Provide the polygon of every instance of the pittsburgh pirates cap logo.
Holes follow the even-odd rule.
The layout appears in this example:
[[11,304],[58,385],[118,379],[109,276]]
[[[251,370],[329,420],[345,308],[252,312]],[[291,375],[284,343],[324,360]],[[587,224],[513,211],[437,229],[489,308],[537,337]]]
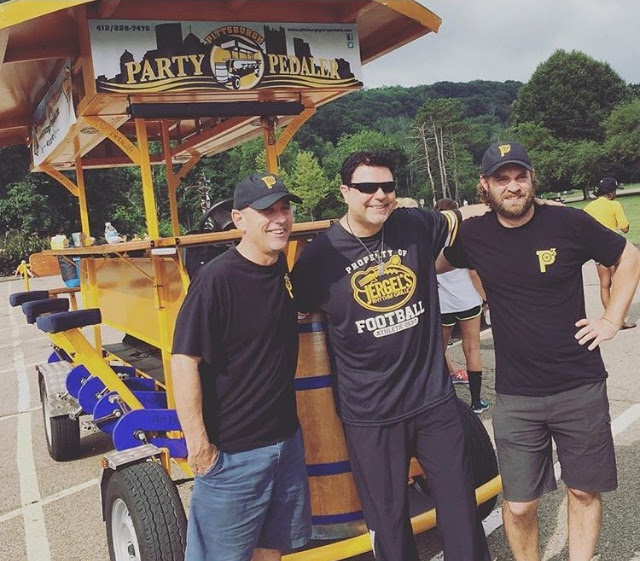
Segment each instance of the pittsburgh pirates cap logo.
[[272,189],[275,184],[277,180],[277,178],[273,176],[263,176],[265,177],[261,177],[261,179],[265,184],[268,189]]
[[511,151],[511,145],[509,144],[506,144],[498,146],[498,149],[500,153],[500,156],[503,157]]

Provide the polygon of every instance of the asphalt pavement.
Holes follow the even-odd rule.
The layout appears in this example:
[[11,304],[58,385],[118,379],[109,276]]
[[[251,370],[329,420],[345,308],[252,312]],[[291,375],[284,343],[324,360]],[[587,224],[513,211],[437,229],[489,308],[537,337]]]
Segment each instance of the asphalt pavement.
[[[8,306],[8,294],[23,290],[21,279],[8,279],[0,284],[0,430],[0,486],[0,561],[109,561],[104,525],[100,512],[98,483],[100,455],[110,449],[110,438],[102,433],[83,430],[82,453],[79,459],[61,463],[55,462],[48,456],[34,366],[48,357],[49,345],[48,338],[35,327],[27,324],[21,311]],[[603,345],[603,354],[610,376],[608,386],[618,462],[620,487],[617,492],[606,494],[601,536],[596,557],[599,561],[640,561],[640,366],[640,327],[620,332],[615,339]],[[544,497],[540,509],[541,544],[544,561],[567,560],[565,494],[561,484],[559,490]],[[492,558],[500,561],[512,559],[501,524],[499,506],[485,522]],[[484,365],[483,396],[493,404],[494,361],[491,333],[486,331],[481,342]],[[584,266],[588,316],[600,314],[599,288],[593,262]],[[436,531],[429,531],[417,537],[422,560],[443,559]],[[63,284],[57,277],[32,279],[32,289],[59,287]],[[631,310],[631,319],[640,320],[640,291],[637,291]],[[463,367],[463,355],[458,344],[449,349],[454,362]],[[185,503],[190,498],[191,482],[183,482],[178,486]],[[490,409],[480,416],[491,434]],[[106,330],[104,342],[117,341],[117,334]],[[459,396],[468,400],[468,389],[458,386]],[[372,560],[372,555],[362,555],[358,561]]]

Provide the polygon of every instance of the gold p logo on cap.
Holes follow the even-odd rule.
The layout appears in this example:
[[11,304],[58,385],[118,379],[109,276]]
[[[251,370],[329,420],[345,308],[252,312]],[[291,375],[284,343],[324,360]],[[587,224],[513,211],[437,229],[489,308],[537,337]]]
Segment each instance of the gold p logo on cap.
[[268,189],[271,189],[275,184],[277,180],[276,177],[272,176],[265,176],[261,178],[263,182],[264,182]]
[[511,148],[511,145],[509,144],[504,144],[506,145],[502,145],[498,146],[498,149],[500,152],[501,157],[503,157],[510,152]]

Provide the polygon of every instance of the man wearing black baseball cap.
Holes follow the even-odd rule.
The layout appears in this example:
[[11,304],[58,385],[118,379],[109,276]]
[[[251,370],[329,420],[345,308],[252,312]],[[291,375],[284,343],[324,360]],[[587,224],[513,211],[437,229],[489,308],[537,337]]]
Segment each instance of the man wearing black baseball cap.
[[[525,149],[521,144],[513,142],[506,144],[498,144],[490,146],[485,153],[482,160],[482,168],[480,198],[485,202],[499,215],[505,215],[520,221],[530,218],[533,211],[533,205],[536,192],[535,185],[535,173]],[[492,177],[495,184],[505,184],[512,174],[516,179],[515,184],[524,187],[519,189],[494,190],[488,188]],[[530,185],[525,184],[530,181]]]
[[293,382],[298,356],[297,316],[284,251],[293,225],[291,201],[302,203],[274,174],[254,173],[235,186],[232,220],[243,236],[239,244],[202,267],[193,279],[176,321],[172,362],[175,402],[188,450],[188,462],[195,475],[187,535],[186,561],[210,561],[216,559],[279,559],[282,552],[303,546],[310,539],[311,521],[309,493],[301,434],[297,414]]
[[[617,475],[605,381],[607,374],[597,345],[611,338],[619,331],[640,279],[640,252],[620,235],[604,227],[581,210],[560,206],[539,205],[535,199],[535,172],[524,147],[516,142],[492,145],[484,155],[480,180],[481,194],[494,212],[462,222],[456,244],[444,250],[442,261],[478,271],[490,305],[496,357],[496,400],[493,423],[503,488],[503,518],[506,533],[516,561],[539,559],[537,506],[542,495],[556,488],[552,454],[552,438],[556,444],[563,477],[567,487],[569,559],[591,559],[595,552],[602,510],[601,493],[617,488]],[[586,319],[582,273],[582,265],[589,260],[616,267],[612,295],[601,318]]]
[[283,198],[301,205],[302,201],[299,197],[290,193],[280,178],[276,175],[263,173],[254,173],[239,182],[235,187],[233,201],[233,209],[242,210],[248,207],[258,210],[264,210]]
[[[606,227],[614,231],[628,232],[630,226],[621,203],[615,200],[619,183],[614,177],[604,177],[600,181],[595,191],[596,199],[585,206],[584,211]],[[601,300],[604,308],[606,308],[610,299],[612,283],[612,277],[615,271],[613,267],[608,267],[596,262],[596,267],[599,278]],[[625,318],[621,329],[636,328],[636,324]]]
[[521,166],[528,170],[533,169],[527,153],[522,145],[514,142],[509,144],[493,145],[488,148],[483,157],[482,164],[482,172],[485,177],[489,177],[501,167],[507,164],[516,164]]

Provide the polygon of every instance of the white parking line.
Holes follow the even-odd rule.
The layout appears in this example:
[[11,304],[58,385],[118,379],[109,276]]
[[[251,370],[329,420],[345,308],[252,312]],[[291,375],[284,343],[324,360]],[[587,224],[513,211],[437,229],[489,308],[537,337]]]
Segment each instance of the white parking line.
[[554,557],[561,554],[562,551],[567,542],[568,536],[567,513],[568,501],[566,493],[561,503],[558,508],[556,518],[556,523],[554,531],[548,540],[542,556],[542,561],[548,561]]
[[[18,415],[17,438],[17,450],[16,457],[19,477],[21,502],[23,509],[23,517],[28,561],[51,561],[51,556],[35,466],[32,442],[31,421],[31,415]],[[13,362],[18,384],[18,398],[17,409],[18,413],[27,412],[30,408],[31,397],[21,344],[18,338],[18,326],[16,318],[16,308],[12,308],[9,313],[10,318],[13,347]]]
[[[41,506],[45,506],[51,503],[99,484],[99,478],[96,478],[63,490],[40,500],[39,503]],[[7,521],[23,514],[24,515],[25,507],[20,507],[4,514],[0,516],[0,523]]]
[[614,437],[623,432],[630,426],[640,419],[640,404],[635,404],[626,410],[612,422],[612,432]]
[[[26,338],[22,339],[22,345],[26,345],[31,342],[41,342],[43,338],[39,337],[34,337],[32,338]],[[3,349],[8,349],[13,346],[13,342],[8,342],[10,343],[0,344],[0,351],[5,350]]]
[[25,411],[21,411],[20,413],[10,414],[2,416],[0,416],[0,422],[16,418],[22,415],[27,415],[34,411],[37,411],[41,409],[40,405],[37,407],[33,407]]

